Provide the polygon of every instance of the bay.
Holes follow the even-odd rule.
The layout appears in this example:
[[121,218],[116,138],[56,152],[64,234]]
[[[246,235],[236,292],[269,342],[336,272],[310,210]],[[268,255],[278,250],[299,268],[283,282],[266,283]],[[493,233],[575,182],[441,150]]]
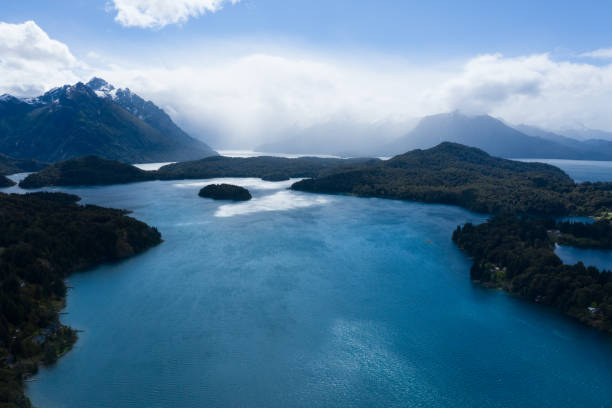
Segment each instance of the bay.
[[248,188],[255,198],[247,203],[230,204],[197,197],[201,186],[222,180],[190,181],[160,181],[114,186],[60,189],[80,196],[88,203],[132,210],[135,217],[159,228],[166,242],[135,258],[72,276],[64,322],[83,331],[73,350],[51,367],[41,369],[34,382],[28,383],[28,396],[39,407],[511,407],[610,407],[612,398],[612,338],[549,309],[469,282],[470,260],[454,246],[449,236],[459,223],[484,221],[486,217],[454,207],[387,200],[309,194],[285,190],[291,183],[270,183],[255,179],[224,179]]

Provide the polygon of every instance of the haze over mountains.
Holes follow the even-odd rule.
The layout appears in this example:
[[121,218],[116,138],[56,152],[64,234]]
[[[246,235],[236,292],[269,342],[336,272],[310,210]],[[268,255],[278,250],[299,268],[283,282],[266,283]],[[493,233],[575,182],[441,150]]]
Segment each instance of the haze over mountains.
[[[423,117],[413,129],[390,141],[379,134],[389,133],[389,128],[381,124],[343,129],[335,127],[331,133],[326,127],[303,132],[279,142],[259,146],[256,150],[266,152],[329,154],[343,156],[392,156],[416,149],[427,149],[446,141],[458,143],[479,148],[494,156],[510,158],[570,159],[581,160],[612,160],[612,141],[600,139],[579,140],[537,128],[523,125],[511,126],[500,120],[487,115],[470,116],[457,112],[453,112]],[[339,146],[338,139],[351,140],[352,144]],[[600,131],[591,131],[604,137],[606,132]],[[346,134],[341,138],[336,138],[340,131]],[[392,130],[397,134],[398,128]]]
[[[127,162],[161,162],[194,160],[217,154],[205,143],[190,136],[172,121],[171,117],[152,102],[145,100],[128,89],[118,89],[101,78],[94,78],[86,84],[65,85],[51,90],[39,97],[20,99],[7,94],[0,96],[0,153],[14,158],[33,159],[42,162],[52,162],[91,155]],[[393,123],[349,124],[345,121],[331,121],[305,129],[297,129],[282,140],[258,146],[256,151],[276,153],[321,154],[344,156],[393,156],[415,149],[427,149],[445,141],[453,142],[479,148],[494,156],[510,158],[600,160],[612,160],[612,140],[604,140],[612,136],[606,132],[583,129],[573,132],[575,138],[526,125],[511,126],[488,115],[471,116],[455,112],[423,117],[409,132],[413,124],[409,121]]]
[[0,152],[15,158],[26,158],[51,162],[90,155],[130,162],[158,162],[196,159],[217,154],[203,142],[188,135],[176,125],[166,113],[150,101],[146,101],[128,90],[116,89],[102,79],[94,78],[87,84],[64,85],[35,98],[20,99],[7,94],[0,96]]

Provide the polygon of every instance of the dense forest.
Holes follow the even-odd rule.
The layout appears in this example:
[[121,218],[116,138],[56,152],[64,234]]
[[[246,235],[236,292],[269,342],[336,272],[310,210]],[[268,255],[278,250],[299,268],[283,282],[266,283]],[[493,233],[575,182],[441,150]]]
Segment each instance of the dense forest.
[[585,227],[589,232],[585,235],[591,235],[596,230],[578,222],[569,228],[568,223],[557,223],[551,219],[523,218],[515,216],[497,216],[483,224],[475,226],[469,223],[458,227],[453,234],[453,241],[475,259],[470,273],[472,279],[485,285],[502,288],[507,291],[538,303],[552,306],[585,323],[612,333],[612,272],[599,270],[593,266],[586,267],[581,263],[574,265],[566,265],[554,254],[554,241],[555,231],[570,228],[573,232]]
[[612,223],[606,220],[600,220],[593,223],[588,223],[572,222],[568,221],[556,224],[559,231],[557,242],[561,244],[566,245],[583,248],[589,248],[612,249]]
[[65,278],[71,273],[98,265],[104,262],[120,260],[141,252],[161,242],[161,236],[157,230],[126,215],[126,211],[110,209],[90,205],[82,206],[77,204],[79,197],[67,194],[42,192],[23,195],[9,195],[0,193],[0,407],[28,407],[29,403],[23,392],[23,381],[26,376],[36,372],[39,362],[46,364],[52,363],[76,341],[76,331],[59,323],[58,314],[64,304],[66,293]]
[[309,157],[293,159],[270,157],[237,158],[214,156],[195,161],[182,162],[164,166],[157,171],[143,171],[131,165],[117,161],[103,159],[93,156],[88,156],[83,158],[66,160],[52,165],[39,172],[30,175],[19,184],[24,188],[36,188],[52,186],[104,185],[137,182],[156,179],[165,180],[190,179],[206,179],[220,177],[256,177],[268,181],[282,181],[300,177],[317,177],[336,171],[345,171],[365,165],[379,162],[379,159],[328,159]]
[[117,161],[104,159],[94,156],[87,156],[82,158],[69,160],[57,163],[50,166],[37,173],[31,174],[19,183],[20,187],[28,189],[49,186],[103,185],[128,183],[132,182],[145,181],[154,179],[154,174],[140,169],[131,165]]
[[495,214],[504,213],[543,215],[555,215],[578,214],[595,215],[612,207],[612,183],[589,183],[577,186],[570,177],[556,167],[539,163],[526,163],[492,157],[482,150],[446,142],[427,150],[415,150],[374,165],[348,170],[338,170],[318,178],[303,180],[291,186],[296,190],[323,193],[342,193],[360,196],[388,198],[457,205],[478,212]]
[[163,180],[186,179],[202,179],[222,177],[255,177],[270,181],[283,181],[291,178],[318,177],[332,171],[346,170],[380,162],[380,159],[346,159],[303,157],[293,159],[278,157],[263,157],[237,158],[218,156],[199,160],[172,164],[164,166],[157,171],[157,178]]
[[11,180],[5,176],[0,174],[0,188],[10,187],[14,185],[16,184]]
[[48,166],[48,164],[36,160],[30,159],[18,159],[10,157],[0,153],[0,174],[10,174],[26,172],[34,172],[39,171]]

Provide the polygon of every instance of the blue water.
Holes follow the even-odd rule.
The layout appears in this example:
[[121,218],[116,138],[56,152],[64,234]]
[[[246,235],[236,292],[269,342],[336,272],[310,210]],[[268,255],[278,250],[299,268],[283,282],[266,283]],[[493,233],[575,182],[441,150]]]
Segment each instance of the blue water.
[[575,248],[574,247],[557,245],[555,251],[555,252],[561,259],[563,263],[572,265],[582,261],[585,266],[594,266],[602,270],[608,270],[612,271],[612,250],[587,249]]
[[531,162],[540,162],[550,164],[560,168],[564,171],[577,182],[583,182],[588,181],[592,182],[603,181],[612,181],[612,161],[598,161],[576,160],[548,159],[520,159],[520,161]]
[[137,257],[71,277],[65,323],[83,331],[75,347],[54,366],[42,369],[28,388],[29,396],[38,407],[542,407],[612,407],[612,337],[581,325],[551,309],[470,283],[469,275],[470,260],[454,246],[449,236],[458,223],[483,221],[485,217],[452,207],[387,200],[315,195],[283,190],[289,183],[268,183],[251,179],[231,180],[248,187],[255,198],[250,203],[226,204],[196,197],[198,189],[206,183],[160,181],[118,186],[66,189],[83,197],[85,202],[133,210],[134,216],[159,228],[166,242]]

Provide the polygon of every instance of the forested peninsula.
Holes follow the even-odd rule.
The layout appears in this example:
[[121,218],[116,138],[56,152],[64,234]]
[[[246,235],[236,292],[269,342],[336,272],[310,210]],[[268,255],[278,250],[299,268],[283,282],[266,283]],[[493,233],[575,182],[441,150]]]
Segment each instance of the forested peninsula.
[[59,162],[47,167],[39,172],[31,174],[19,183],[20,187],[27,189],[37,188],[49,186],[75,186],[84,185],[88,186],[99,185],[119,184],[152,180],[155,178],[154,173],[145,171],[131,165],[117,161],[104,159],[94,156],[86,156],[86,157]]
[[0,175],[0,188],[10,187],[17,184],[5,176],[4,175]]
[[318,177],[338,171],[346,171],[381,162],[379,159],[365,158],[346,159],[307,157],[291,158],[259,156],[259,157],[241,158],[218,156],[208,157],[200,160],[176,163],[161,167],[156,173],[156,177],[161,180],[190,179],[204,179],[222,177],[255,177],[271,181],[281,181],[293,178],[309,178]]
[[348,170],[340,169],[324,176],[300,181],[291,186],[295,190],[320,193],[347,194],[365,197],[387,198],[456,205],[473,211],[492,214],[507,213],[541,215],[597,215],[612,207],[612,183],[587,183],[577,184],[559,168],[541,163],[527,163],[492,157],[482,150],[448,142],[426,150],[415,150],[376,164]]
[[[509,215],[495,217],[485,223],[475,226],[469,223],[458,227],[453,234],[453,241],[473,258],[474,262],[470,272],[471,279],[487,286],[496,287],[538,303],[551,306],[589,325],[612,333],[612,272],[599,270],[592,266],[585,267],[581,262],[575,265],[564,265],[560,258],[553,252],[558,230],[568,230],[568,223],[558,223],[552,219],[541,219]],[[593,227],[583,223],[575,223],[571,230],[583,232],[582,237],[595,235],[601,226]]]
[[24,394],[23,383],[26,377],[37,372],[38,364],[51,364],[76,341],[76,331],[60,323],[59,312],[65,305],[66,289],[65,280],[71,273],[90,268],[105,262],[116,261],[138,254],[161,242],[161,235],[157,230],[126,215],[127,211],[111,209],[90,205],[78,205],[79,197],[70,194],[41,192],[22,195],[0,193],[0,407],[30,407],[30,402]]

